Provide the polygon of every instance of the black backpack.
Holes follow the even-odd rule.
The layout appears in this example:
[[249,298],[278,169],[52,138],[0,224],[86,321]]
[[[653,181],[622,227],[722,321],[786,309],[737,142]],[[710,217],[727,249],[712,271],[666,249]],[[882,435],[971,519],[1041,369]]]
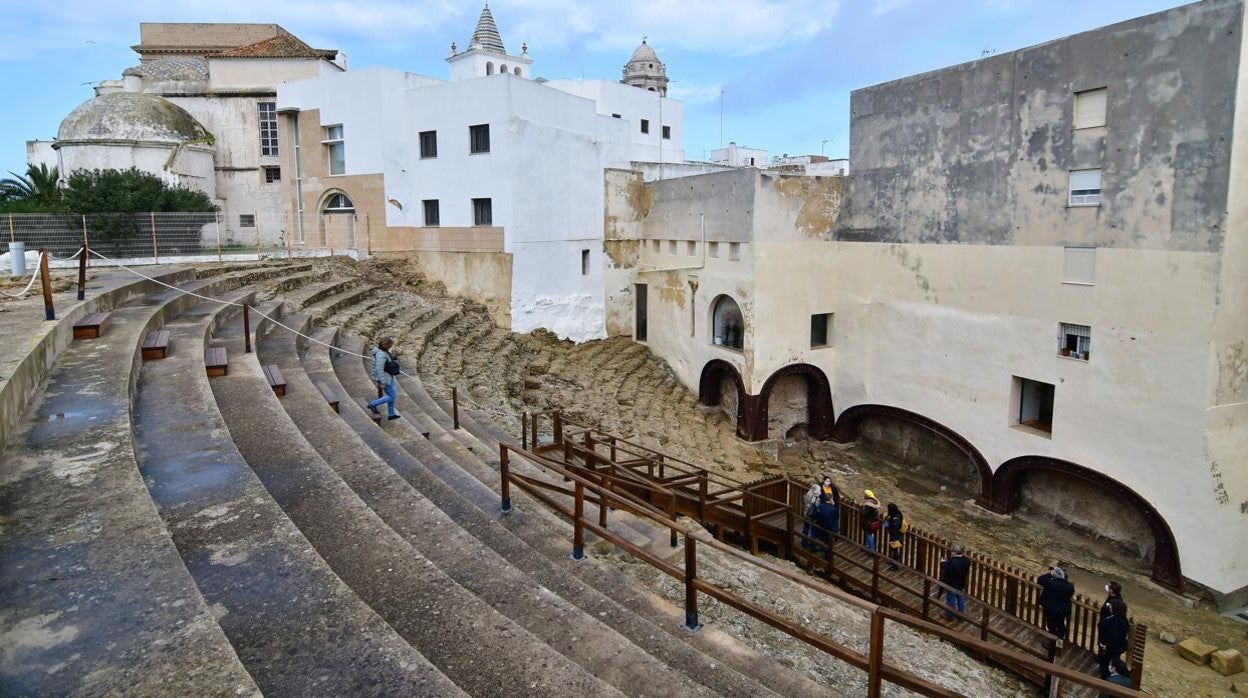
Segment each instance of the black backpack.
[[387,358],[384,364],[383,369],[385,373],[394,376],[400,375],[401,371],[399,362],[388,352],[386,352]]

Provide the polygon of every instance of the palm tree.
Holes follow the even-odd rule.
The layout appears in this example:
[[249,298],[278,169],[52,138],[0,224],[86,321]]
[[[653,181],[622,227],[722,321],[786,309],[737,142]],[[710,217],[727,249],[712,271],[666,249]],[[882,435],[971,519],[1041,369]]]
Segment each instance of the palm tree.
[[0,200],[19,201],[28,201],[52,208],[60,200],[60,191],[58,187],[59,171],[57,167],[48,168],[45,163],[38,166],[28,165],[25,175],[19,175],[11,171],[9,172],[13,177],[0,180]]

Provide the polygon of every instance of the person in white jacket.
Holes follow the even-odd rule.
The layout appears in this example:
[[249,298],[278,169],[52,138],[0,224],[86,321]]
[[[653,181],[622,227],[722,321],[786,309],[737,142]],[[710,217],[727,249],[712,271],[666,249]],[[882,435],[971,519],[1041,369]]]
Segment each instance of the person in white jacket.
[[[382,405],[386,405],[388,409],[388,420],[394,420],[400,417],[396,412],[395,403],[397,396],[397,384],[398,362],[390,352],[394,342],[390,336],[381,337],[372,352],[373,360],[371,375],[382,396],[368,403],[368,408],[375,414],[380,414],[378,408]],[[393,367],[393,371],[386,371],[388,363]]]

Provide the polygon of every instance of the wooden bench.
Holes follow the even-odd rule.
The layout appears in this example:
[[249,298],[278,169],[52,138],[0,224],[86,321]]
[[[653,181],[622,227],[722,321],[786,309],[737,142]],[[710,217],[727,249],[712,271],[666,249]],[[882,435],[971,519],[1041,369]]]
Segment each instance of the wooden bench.
[[144,361],[164,359],[167,355],[168,345],[171,333],[167,330],[152,331],[148,333],[141,347],[141,354]]
[[75,340],[84,339],[94,339],[99,337],[108,329],[111,324],[110,313],[94,313],[86,316],[73,326],[73,337]]
[[365,412],[377,425],[381,425],[383,418],[381,414],[374,414],[368,407],[369,401],[363,398],[357,398],[357,403],[363,408]]
[[340,407],[338,395],[331,386],[323,382],[316,382],[315,386],[320,393],[327,402],[329,406],[335,413],[339,413]]
[[277,365],[270,364],[262,366],[262,370],[270,387],[272,388],[276,396],[280,397],[284,397],[286,390],[286,383]]
[[210,347],[205,352],[205,364],[208,377],[218,377],[228,375],[228,365],[226,349],[223,347]]

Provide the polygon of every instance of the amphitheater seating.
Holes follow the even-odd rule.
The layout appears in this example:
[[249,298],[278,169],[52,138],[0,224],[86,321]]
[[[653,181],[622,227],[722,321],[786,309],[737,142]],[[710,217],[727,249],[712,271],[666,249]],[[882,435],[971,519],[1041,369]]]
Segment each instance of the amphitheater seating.
[[157,360],[166,358],[170,336],[170,332],[166,330],[157,330],[148,333],[142,344],[141,351],[141,356],[144,361]]
[[227,352],[224,347],[209,347],[205,349],[205,366],[208,377],[219,377],[228,375],[229,369],[228,365]]
[[340,401],[338,395],[330,385],[326,382],[318,381],[314,384],[318,391],[334,413],[339,413],[340,409]]
[[277,365],[267,364],[262,367],[264,376],[269,386],[277,397],[284,397],[286,393],[286,381]]
[[73,337],[75,340],[84,339],[95,339],[100,337],[107,331],[111,324],[111,313],[100,312],[87,315],[74,325],[73,330]]

